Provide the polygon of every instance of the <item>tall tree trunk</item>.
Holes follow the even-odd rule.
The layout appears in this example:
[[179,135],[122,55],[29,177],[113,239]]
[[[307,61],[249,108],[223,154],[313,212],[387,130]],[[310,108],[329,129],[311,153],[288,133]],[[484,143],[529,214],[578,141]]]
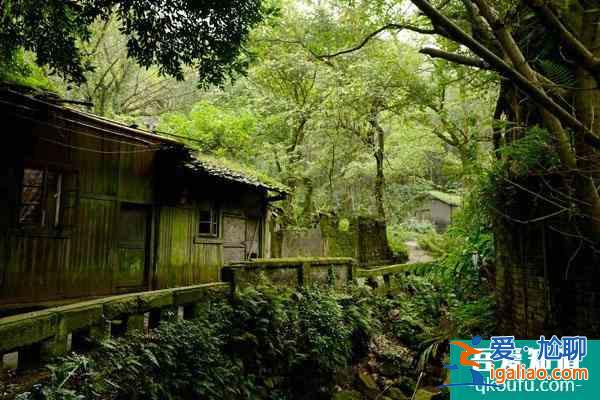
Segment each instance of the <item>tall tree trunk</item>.
[[[492,173],[494,196],[484,201],[493,201],[493,225],[497,248],[497,298],[502,325],[499,333],[530,337],[543,333],[564,334],[571,332],[593,336],[600,335],[600,310],[586,300],[600,295],[597,279],[600,256],[600,199],[595,183],[600,175],[599,139],[600,133],[600,89],[600,30],[598,24],[600,12],[595,1],[574,1],[567,9],[560,1],[523,0],[514,4],[510,20],[514,24],[510,30],[491,0],[464,0],[465,5],[477,5],[468,9],[474,20],[480,15],[485,21],[484,31],[494,35],[492,40],[475,40],[427,0],[411,0],[429,18],[440,34],[469,48],[476,56],[467,65],[486,63],[505,77],[494,120],[506,119],[508,126],[494,126],[494,145],[515,144],[518,140],[535,133],[535,127],[543,126],[552,138],[539,149],[538,164],[523,173],[513,171],[511,159],[498,159],[506,169]],[[553,147],[560,163],[549,161],[548,150]],[[445,59],[456,62],[455,54],[450,53]],[[530,18],[531,11],[537,12],[537,20]],[[481,29],[480,20],[471,22]],[[549,74],[547,65],[551,69],[559,74]],[[574,74],[574,82],[567,78]],[[517,21],[528,21],[520,25]]]
[[286,148],[287,158],[287,178],[285,182],[289,189],[288,195],[284,203],[285,213],[282,221],[284,225],[289,225],[294,222],[292,217],[294,214],[294,202],[296,197],[296,193],[300,182],[294,170],[297,164],[302,158],[302,154],[300,153],[300,149],[304,142],[305,138],[305,128],[309,118],[302,112],[295,130],[294,130],[290,145]]
[[373,153],[376,163],[376,175],[374,191],[377,213],[378,218],[385,221],[386,217],[384,196],[385,186],[384,168],[385,146],[385,142],[384,131],[379,122],[379,101],[376,100],[369,117],[369,122],[373,136],[372,142],[374,147]]

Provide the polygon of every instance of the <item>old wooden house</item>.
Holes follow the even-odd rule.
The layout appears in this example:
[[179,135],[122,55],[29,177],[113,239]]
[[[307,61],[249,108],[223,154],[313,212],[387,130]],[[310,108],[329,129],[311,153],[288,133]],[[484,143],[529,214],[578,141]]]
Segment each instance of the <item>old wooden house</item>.
[[63,100],[47,96],[41,97],[4,87],[0,91],[3,141],[0,159],[0,310],[25,305],[29,307],[52,304],[68,299],[78,299],[119,293],[188,285],[219,280],[221,268],[225,263],[268,255],[268,203],[285,195],[284,187],[249,173],[244,173],[220,161],[200,156],[179,141],[131,127],[65,106]]
[[425,193],[423,197],[423,202],[420,208],[415,213],[415,218],[418,220],[431,222],[438,232],[444,232],[451,222],[456,211],[461,206],[462,198],[458,195],[433,190]]

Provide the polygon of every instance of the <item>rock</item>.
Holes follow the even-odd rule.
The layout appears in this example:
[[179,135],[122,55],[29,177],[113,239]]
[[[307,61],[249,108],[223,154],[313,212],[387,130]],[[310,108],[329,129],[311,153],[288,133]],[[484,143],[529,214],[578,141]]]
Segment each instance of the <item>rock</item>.
[[393,400],[409,400],[409,397],[404,394],[401,390],[395,387],[392,387],[386,391],[386,395]]
[[432,398],[436,393],[433,393],[426,390],[420,389],[416,392],[415,400],[431,400]]
[[378,386],[374,378],[368,373],[364,371],[359,371],[358,376],[359,390],[366,396],[370,399],[376,399],[379,395],[380,391]]
[[377,390],[379,389],[375,381],[371,375],[364,371],[360,371],[358,374],[358,378],[360,382],[366,389],[373,390]]
[[338,392],[333,395],[332,400],[362,400],[363,398],[360,392],[353,390],[345,390]]

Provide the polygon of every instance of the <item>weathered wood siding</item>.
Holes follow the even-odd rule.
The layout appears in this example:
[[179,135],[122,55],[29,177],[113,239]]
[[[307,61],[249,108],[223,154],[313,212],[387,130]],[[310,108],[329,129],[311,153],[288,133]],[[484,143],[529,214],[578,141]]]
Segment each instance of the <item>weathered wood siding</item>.
[[[210,190],[193,192],[191,204],[175,206],[164,206],[160,208],[157,257],[154,277],[157,287],[162,288],[188,285],[198,283],[212,282],[220,280],[220,269],[226,262],[246,259],[251,253],[261,256],[262,246],[259,242],[262,236],[261,229],[264,223],[263,199],[259,194],[245,190],[235,185],[210,183]],[[219,214],[219,233],[217,237],[205,237],[198,234],[199,221],[198,206],[209,200],[214,201]],[[227,257],[231,243],[226,242],[229,234],[238,238],[236,258],[231,260]],[[230,222],[233,217],[241,223],[235,225]]]
[[[155,151],[161,144],[158,140],[147,152],[140,142],[122,135],[112,135],[117,128],[87,127],[47,114],[47,123],[34,123],[14,117],[5,121],[6,131],[16,142],[0,151],[0,305],[33,303],[70,298],[97,296],[149,288],[163,288],[217,281],[224,261],[223,215],[237,215],[244,221],[238,233],[244,246],[241,256],[262,255],[262,245],[265,192],[209,177],[189,176],[174,167],[166,168],[158,160],[163,153]],[[18,226],[17,220],[24,166],[33,164],[52,166],[69,172],[78,183],[76,205],[68,210],[68,222],[62,229],[35,232]],[[123,204],[146,208],[149,214],[146,279],[140,287],[123,287],[119,274],[119,264],[124,248],[119,246],[119,227],[123,222]],[[198,205],[209,200],[218,206],[221,230],[216,238],[198,236],[199,216]],[[184,183],[189,189],[189,201],[180,205],[180,188]],[[157,184],[159,175],[172,187]]]

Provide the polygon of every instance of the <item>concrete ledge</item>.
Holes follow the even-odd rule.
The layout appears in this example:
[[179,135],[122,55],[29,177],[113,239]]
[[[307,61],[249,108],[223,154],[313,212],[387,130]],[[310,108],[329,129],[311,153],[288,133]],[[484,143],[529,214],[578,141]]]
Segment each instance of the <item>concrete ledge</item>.
[[289,266],[299,266],[306,263],[313,265],[332,265],[353,264],[357,263],[353,258],[349,257],[293,257],[289,258],[261,259],[256,259],[249,261],[234,263],[230,264],[229,267],[256,267],[275,268]]
[[219,283],[199,285],[179,288],[174,292],[174,305],[185,305],[210,299],[220,298],[221,299],[227,298],[231,292],[231,284],[223,282],[225,283]]
[[135,294],[130,294],[115,296],[108,298],[103,307],[103,312],[104,316],[108,319],[116,319],[124,315],[135,314],[138,309],[138,293],[133,293]]
[[97,304],[90,304],[80,305],[76,304],[58,308],[52,310],[60,317],[62,325],[61,328],[69,332],[88,327],[98,323],[103,319],[103,308],[101,303]]
[[0,319],[0,353],[6,353],[16,349],[38,343],[55,335],[58,329],[60,319],[58,315],[48,310],[44,310]]
[[360,268],[356,270],[357,277],[364,277],[364,278],[401,273],[409,271],[414,268],[414,264],[397,264],[388,266],[371,268],[367,269]]
[[215,298],[227,298],[231,292],[230,283],[211,283],[199,285],[119,295],[52,308],[45,310],[26,313],[0,319],[0,355],[33,345],[61,341],[69,334],[77,330],[89,328],[100,332],[99,337],[105,334],[105,320],[132,318],[131,326],[139,329],[139,321],[132,321],[149,311],[162,309],[175,305],[187,305]]
[[233,284],[234,289],[258,283],[260,279],[265,278],[275,285],[292,286],[301,286],[311,284],[319,284],[342,287],[353,279],[356,262],[353,258],[345,257],[295,257],[293,258],[269,259],[259,259],[231,264],[223,268],[222,276]]
[[164,289],[162,290],[140,293],[138,299],[138,313],[144,313],[153,309],[164,308],[170,306],[174,304],[174,289]]

